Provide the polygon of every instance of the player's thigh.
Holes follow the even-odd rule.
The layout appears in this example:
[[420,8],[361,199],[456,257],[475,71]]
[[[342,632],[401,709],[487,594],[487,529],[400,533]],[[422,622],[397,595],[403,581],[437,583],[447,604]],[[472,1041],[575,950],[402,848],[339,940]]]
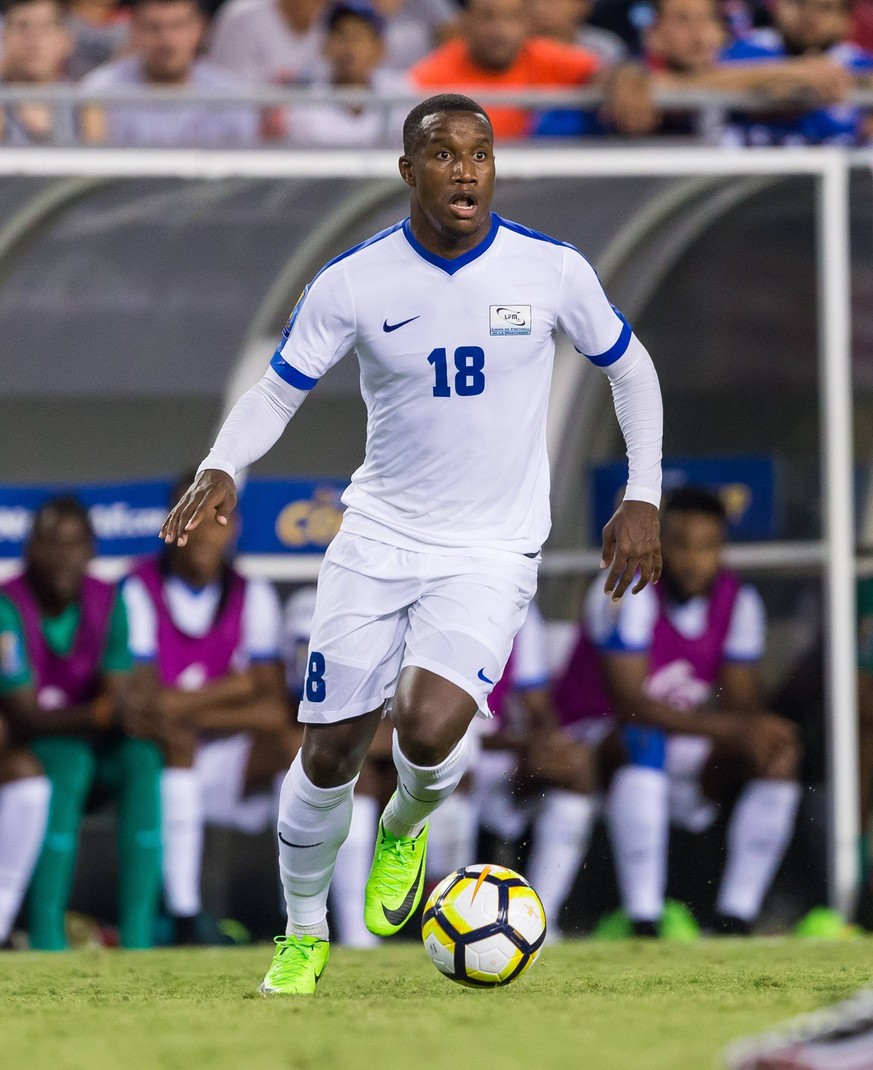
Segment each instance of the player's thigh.
[[442,562],[443,573],[431,579],[410,611],[403,666],[422,668],[450,682],[471,698],[481,716],[490,717],[488,698],[494,685],[502,676],[516,635],[524,620],[528,606],[536,590],[538,562],[519,555],[517,560],[502,558],[445,558]]
[[355,718],[380,708],[393,691],[400,667],[408,622],[407,607],[417,598],[419,582],[404,569],[395,549],[384,544],[341,532],[328,549],[319,577],[303,695],[297,717],[303,724],[324,725]]
[[32,741],[31,748],[52,784],[53,800],[63,798],[72,805],[83,806],[94,779],[97,761],[95,749],[84,740],[73,737],[43,737]]

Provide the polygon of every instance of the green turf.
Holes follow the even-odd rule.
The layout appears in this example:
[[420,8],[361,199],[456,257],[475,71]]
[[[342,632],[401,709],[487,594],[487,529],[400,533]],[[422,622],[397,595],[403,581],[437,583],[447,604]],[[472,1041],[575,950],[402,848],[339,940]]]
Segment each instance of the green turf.
[[39,1070],[162,1070],[166,1068],[217,1070],[436,1070],[462,1068],[516,1070],[712,1070],[725,1043],[802,1011],[832,1002],[871,982],[873,939],[830,943],[775,939],[703,941],[688,946],[642,942],[572,943],[547,948],[531,972],[514,985],[497,991],[468,991],[438,976],[419,945],[396,941],[373,953],[336,949],[316,997],[266,1001],[254,993],[272,953],[266,947],[225,950],[0,955],[0,1066]]

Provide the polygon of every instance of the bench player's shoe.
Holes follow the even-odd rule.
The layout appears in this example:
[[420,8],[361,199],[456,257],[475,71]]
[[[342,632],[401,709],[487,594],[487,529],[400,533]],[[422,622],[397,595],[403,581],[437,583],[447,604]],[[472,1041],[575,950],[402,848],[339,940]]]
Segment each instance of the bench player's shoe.
[[391,936],[409,920],[421,900],[424,884],[428,826],[425,826],[416,837],[398,837],[386,830],[380,821],[374,857],[365,891],[364,921],[370,932],[378,936]]
[[265,996],[309,995],[314,993],[329,957],[329,941],[317,937],[289,935],[275,938],[276,949],[272,963],[258,989],[259,993]]

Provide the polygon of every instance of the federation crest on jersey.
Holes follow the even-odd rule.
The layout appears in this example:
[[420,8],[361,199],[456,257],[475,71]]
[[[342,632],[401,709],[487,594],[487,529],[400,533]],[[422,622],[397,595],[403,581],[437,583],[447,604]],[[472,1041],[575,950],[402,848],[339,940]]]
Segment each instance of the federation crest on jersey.
[[511,335],[531,335],[531,305],[491,305],[490,310],[490,335],[494,336]]

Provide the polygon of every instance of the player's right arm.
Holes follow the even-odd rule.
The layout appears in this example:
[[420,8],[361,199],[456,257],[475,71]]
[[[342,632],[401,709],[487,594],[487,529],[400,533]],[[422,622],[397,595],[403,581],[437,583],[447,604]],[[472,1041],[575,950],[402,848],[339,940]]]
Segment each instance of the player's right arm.
[[225,525],[237,503],[236,476],[269,451],[283,433],[288,423],[322,375],[353,347],[356,333],[356,317],[353,297],[342,262],[325,268],[302,293],[291,315],[265,375],[236,402],[221,428],[211,451],[200,467],[195,481],[173,509],[161,529],[160,536],[167,543],[186,544],[188,533],[209,517]]

